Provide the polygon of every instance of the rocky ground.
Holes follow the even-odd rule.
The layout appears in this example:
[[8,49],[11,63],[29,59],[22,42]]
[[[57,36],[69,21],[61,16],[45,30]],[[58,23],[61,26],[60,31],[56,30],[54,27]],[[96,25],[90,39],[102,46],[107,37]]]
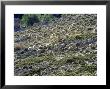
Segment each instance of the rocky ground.
[[22,29],[22,30],[14,32],[14,75],[17,76],[96,76],[97,74],[97,26],[97,15],[93,14],[63,14],[62,17],[54,19],[51,23],[46,24],[38,23],[34,23],[33,26],[27,27]]

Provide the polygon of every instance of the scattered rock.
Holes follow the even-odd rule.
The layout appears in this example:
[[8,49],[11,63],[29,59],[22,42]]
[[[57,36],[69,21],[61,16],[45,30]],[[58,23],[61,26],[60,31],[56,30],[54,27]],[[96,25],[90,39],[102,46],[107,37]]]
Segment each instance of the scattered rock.
[[[50,22],[52,23],[33,23],[33,26],[24,27],[20,25],[20,19],[15,17],[14,22],[14,48],[14,62],[15,60],[14,67],[14,74],[17,76],[55,76],[59,75],[63,76],[68,75],[84,75],[83,73],[92,75],[96,75],[95,70],[92,71],[94,72],[86,73],[90,71],[85,72],[83,68],[84,68],[85,65],[90,66],[96,66],[97,64],[97,56],[96,58],[97,50],[97,34],[96,36],[97,30],[97,16],[94,14],[68,14],[60,15],[60,14],[55,16],[57,17]],[[32,64],[29,64],[27,58],[31,58],[32,56],[32,59],[29,59],[29,62],[33,61]],[[19,61],[26,61],[23,64]],[[77,72],[81,70],[81,73]],[[34,57],[35,59],[34,61],[33,59]]]

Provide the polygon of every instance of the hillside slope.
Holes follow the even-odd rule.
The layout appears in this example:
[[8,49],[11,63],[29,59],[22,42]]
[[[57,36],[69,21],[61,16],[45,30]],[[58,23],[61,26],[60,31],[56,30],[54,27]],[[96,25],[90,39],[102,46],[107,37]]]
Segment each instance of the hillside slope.
[[19,31],[14,32],[14,75],[17,76],[96,76],[97,68],[97,15],[93,14],[64,14],[59,18],[55,18],[54,20],[47,24],[38,23],[34,23],[33,26],[26,27],[26,28]]

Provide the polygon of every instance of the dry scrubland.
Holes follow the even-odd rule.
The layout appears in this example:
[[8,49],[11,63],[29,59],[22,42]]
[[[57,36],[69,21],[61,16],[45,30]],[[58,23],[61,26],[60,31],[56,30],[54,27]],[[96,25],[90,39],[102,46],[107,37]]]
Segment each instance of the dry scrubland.
[[97,15],[93,14],[66,14],[62,14],[61,18],[56,18],[52,21],[47,24],[38,23],[34,23],[33,26],[29,26],[25,28],[24,28],[20,31],[14,32],[14,75],[17,76],[96,76],[97,68]]

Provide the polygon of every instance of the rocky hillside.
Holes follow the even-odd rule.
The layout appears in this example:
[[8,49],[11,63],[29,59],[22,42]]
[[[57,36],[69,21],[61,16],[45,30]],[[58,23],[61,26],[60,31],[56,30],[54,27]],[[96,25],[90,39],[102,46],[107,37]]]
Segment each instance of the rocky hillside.
[[47,24],[43,24],[43,22],[35,23],[31,26],[28,26],[24,28],[22,28],[18,25],[14,27],[21,29],[14,32],[14,75],[17,76],[96,76],[97,68],[97,15],[93,14],[62,14],[59,18],[55,18],[48,23]]

